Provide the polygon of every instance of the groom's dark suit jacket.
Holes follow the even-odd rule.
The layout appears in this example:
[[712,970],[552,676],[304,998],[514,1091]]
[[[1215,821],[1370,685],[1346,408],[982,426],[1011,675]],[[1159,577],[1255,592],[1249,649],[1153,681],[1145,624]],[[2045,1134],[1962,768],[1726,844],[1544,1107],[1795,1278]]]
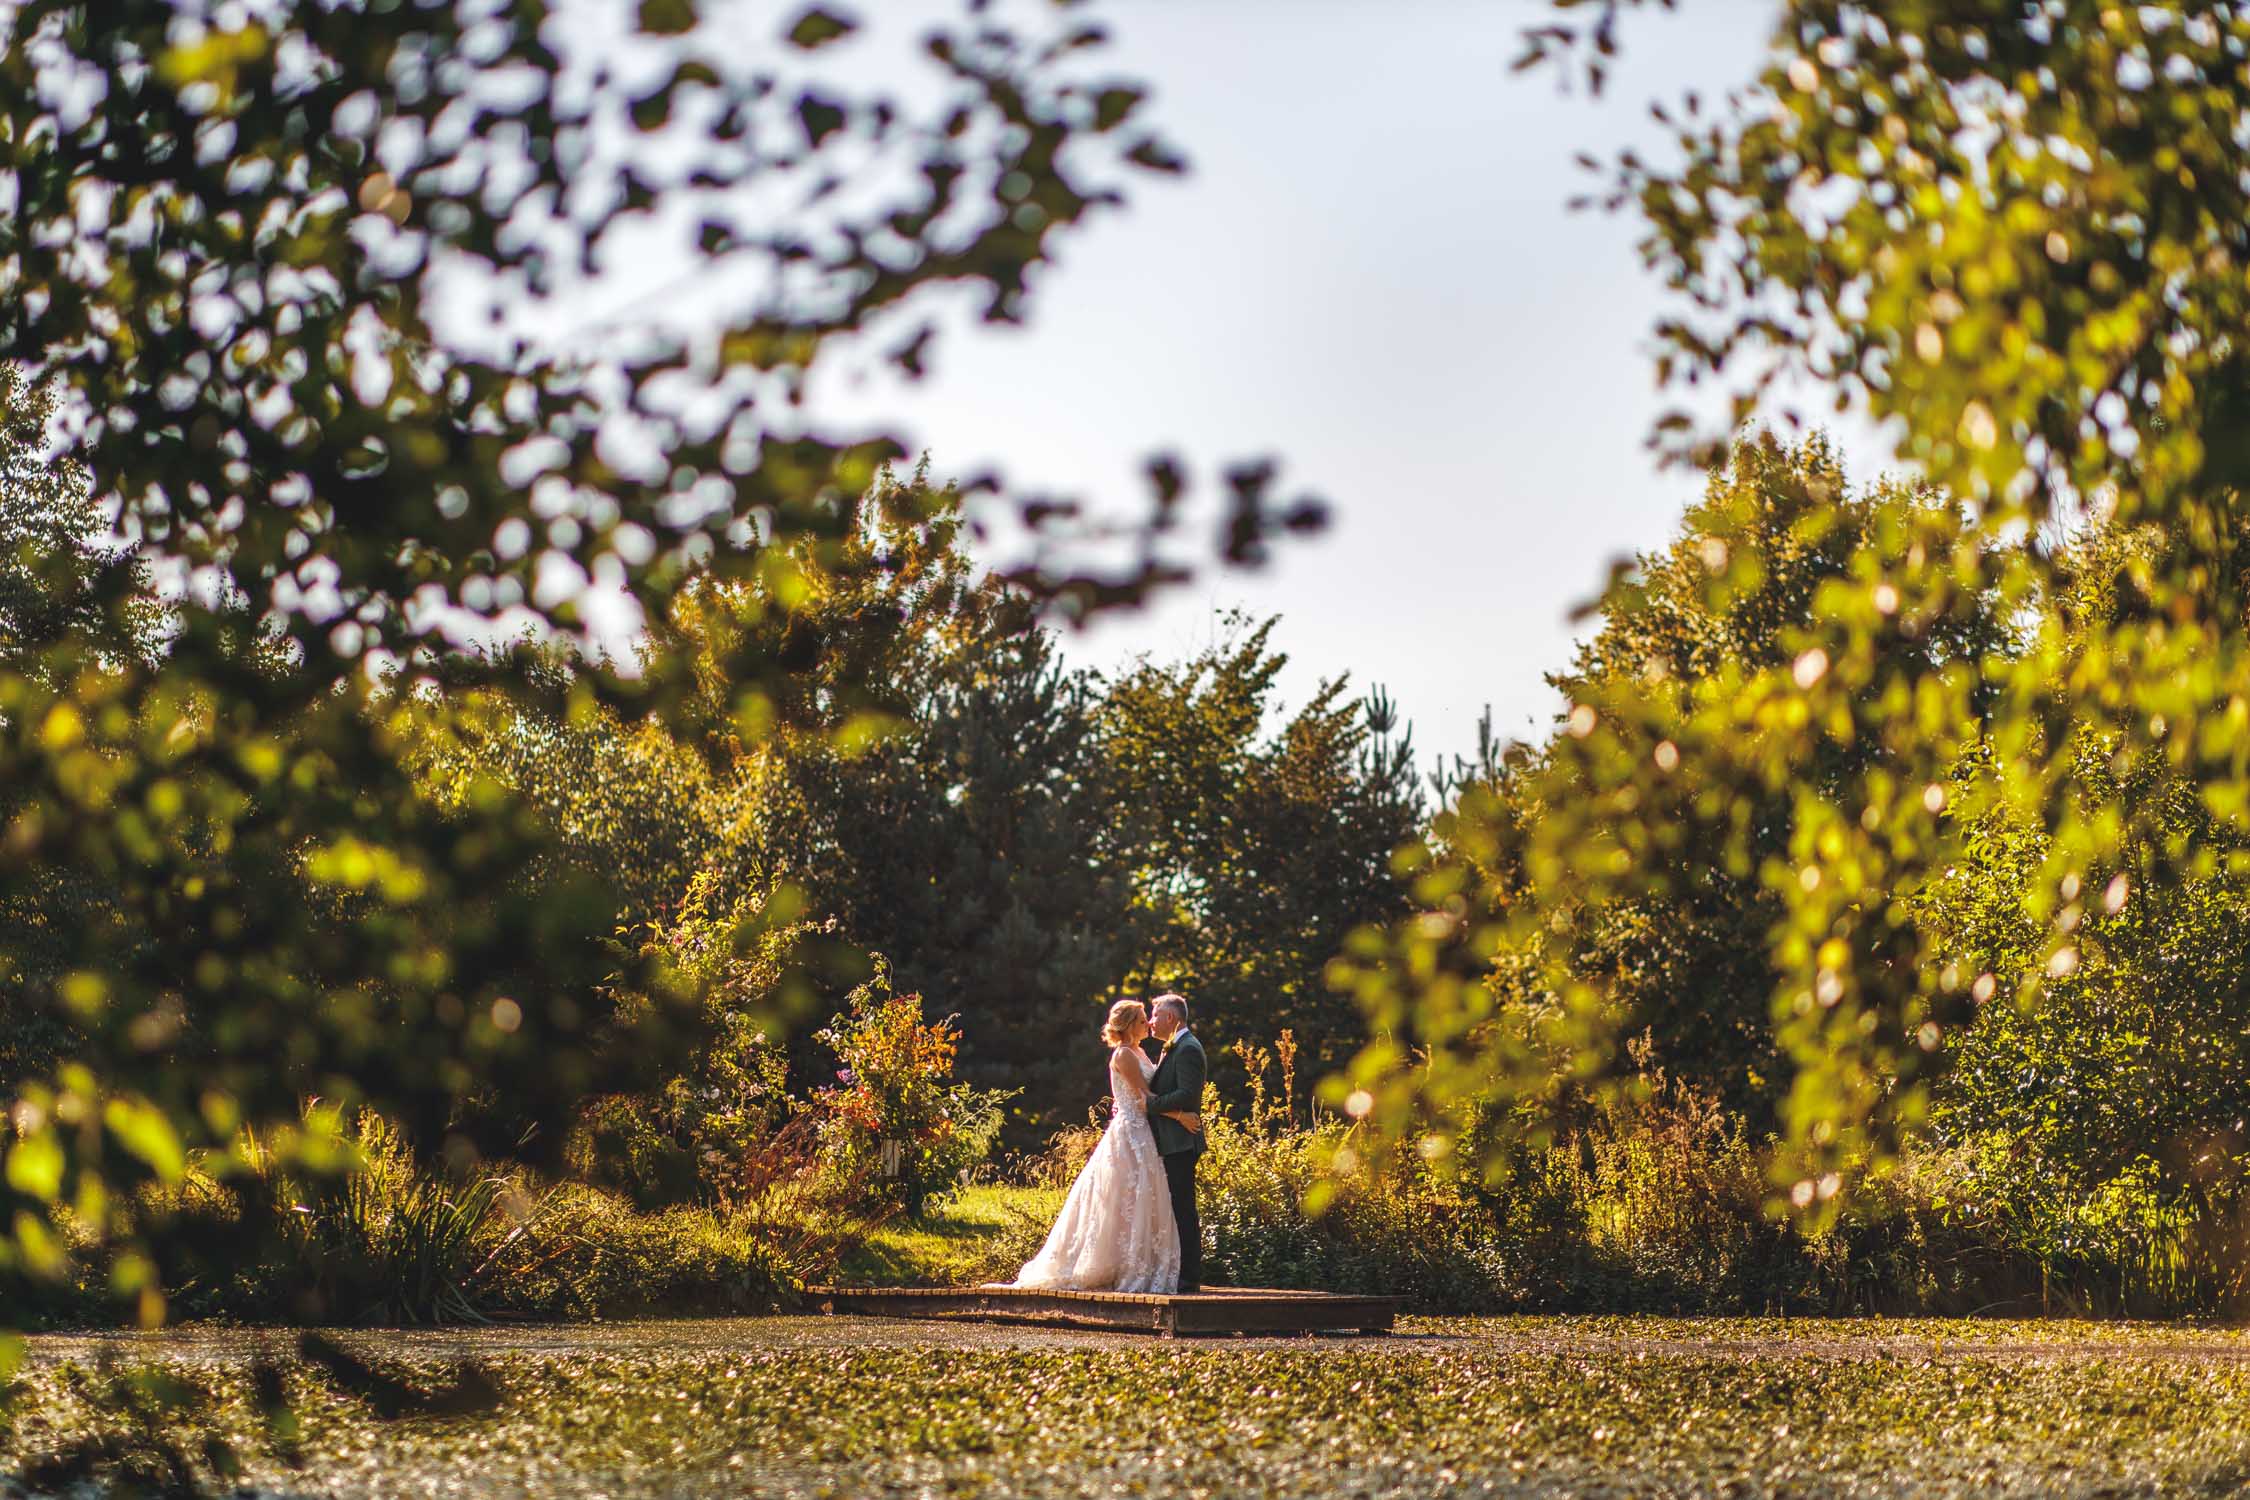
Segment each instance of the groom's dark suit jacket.
[[1175,1045],[1161,1052],[1151,1082],[1146,1107],[1159,1155],[1202,1154],[1205,1148],[1205,1136],[1161,1115],[1167,1111],[1199,1112],[1207,1074],[1207,1058],[1192,1030],[1177,1034]]

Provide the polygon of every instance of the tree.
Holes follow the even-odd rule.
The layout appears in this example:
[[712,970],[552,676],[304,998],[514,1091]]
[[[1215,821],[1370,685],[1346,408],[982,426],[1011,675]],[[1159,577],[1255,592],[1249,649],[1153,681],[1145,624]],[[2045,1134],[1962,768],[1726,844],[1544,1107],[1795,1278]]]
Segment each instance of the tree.
[[[1713,473],[1668,550],[1646,556],[1603,600],[1602,625],[1569,672],[1550,679],[1572,705],[1641,698],[1684,721],[1698,685],[1729,674],[1788,668],[1815,629],[1823,587],[1847,588],[1854,559],[1877,545],[1876,533],[1953,506],[1945,496],[1889,480],[1855,493],[1830,443],[1818,436],[1793,446],[1765,434],[1735,446],[1725,467]],[[1600,980],[1628,1027],[1651,1032],[1654,1060],[1672,1075],[1719,1095],[1761,1134],[1773,1128],[1794,1067],[1774,1036],[1767,938],[1786,918],[1786,904],[1759,876],[1768,864],[1785,860],[1795,798],[1805,792],[1835,796],[1881,760],[1881,745],[1863,741],[1831,745],[1788,785],[1757,790],[1733,811],[1743,827],[1738,861],[1701,858],[1687,849],[1662,888],[1613,901],[1571,928],[1570,970]],[[1995,612],[1969,599],[1968,608],[1887,640],[1885,672],[1927,673],[2005,653],[2009,634]],[[1545,776],[1527,789],[1537,805],[1573,802],[1586,793],[1572,778],[1573,757],[1549,753]]]
[[1270,646],[1276,623],[1231,618],[1232,636],[1178,665],[1143,661],[1108,685],[1100,709],[1101,772],[1112,811],[1112,839],[1133,874],[1139,946],[1132,978],[1144,992],[1176,987],[1190,996],[1197,1025],[1211,1042],[1262,1041],[1290,1028],[1306,1058],[1306,1076],[1340,1063],[1361,1040],[1357,1017],[1327,989],[1324,965],[1357,927],[1404,910],[1404,890],[1392,870],[1392,855],[1413,838],[1424,816],[1409,736],[1398,734],[1395,710],[1381,694],[1353,698],[1344,678],[1321,683],[1309,701],[1268,733],[1269,703],[1286,656]]
[[932,665],[900,732],[855,760],[828,754],[804,768],[804,795],[824,853],[802,872],[814,902],[838,914],[846,930],[890,956],[899,981],[959,1018],[962,1078],[986,1088],[1021,1088],[1009,1136],[1024,1145],[1082,1117],[1090,1097],[1089,1037],[1134,960],[1130,875],[1106,840],[1117,809],[1104,797],[1093,746],[1094,699],[1085,675],[1060,668],[1051,636],[1036,632],[963,643]]
[[[940,86],[910,105],[878,89],[848,97],[798,61],[854,29],[830,10],[807,8],[763,49],[700,25],[693,0],[647,0],[619,36],[575,36],[538,1],[339,7],[302,1],[185,11],[158,0],[89,7],[39,0],[0,11],[0,168],[13,197],[0,240],[0,357],[61,382],[60,459],[81,466],[142,558],[190,576],[167,647],[153,662],[115,662],[75,634],[39,664],[0,663],[0,782],[11,798],[0,904],[36,899],[58,878],[106,887],[143,945],[64,933],[49,1001],[69,1008],[85,1038],[72,1065],[24,1091],[0,1132],[8,1257],[50,1264],[67,1204],[98,1230],[139,1180],[177,1177],[191,1149],[223,1172],[244,1124],[293,1136],[302,1094],[372,1102],[439,1133],[475,1088],[510,1088],[533,1119],[556,1120],[614,1064],[646,1059],[656,1040],[622,1036],[589,996],[650,981],[610,945],[616,914],[598,880],[552,880],[554,829],[488,777],[440,803],[409,764],[421,735],[413,693],[472,673],[528,700],[551,685],[516,655],[448,663],[453,632],[518,620],[577,631],[576,579],[611,577],[654,619],[692,571],[717,587],[824,566],[897,443],[882,432],[822,433],[781,411],[814,372],[872,346],[912,373],[931,355],[924,310],[940,289],[981,291],[989,319],[1016,320],[1056,242],[1139,171],[1178,171],[1179,158],[1134,121],[1143,93],[1080,62],[1100,34],[1067,18],[1054,34],[1019,34],[978,15],[929,41]],[[584,361],[510,336],[512,323],[592,276],[643,223],[688,224],[691,264],[751,293],[677,336],[646,325]],[[1155,558],[1190,476],[1162,459],[1139,559],[1104,573],[1051,546],[1022,582],[1081,611],[1140,595],[1173,572]],[[766,685],[730,707],[747,743],[803,679],[850,699],[855,667],[816,632],[757,635],[731,680]],[[1281,503],[1270,465],[1230,474],[1220,542],[1229,559],[1256,560],[1280,528],[1318,519],[1310,502]],[[569,699],[686,721],[697,685],[676,670],[633,676],[596,665],[569,677]],[[497,338],[440,309],[461,288],[489,294]],[[145,1256],[125,1273],[162,1306]]]
[[[1762,1131],[1776,1126],[1799,1064],[1776,1025],[1769,945],[1790,911],[1773,878],[1787,864],[1799,800],[1851,786],[1883,760],[1881,744],[1838,742],[1780,776],[1750,763],[1719,783],[1686,750],[1711,714],[1729,711],[1744,679],[1764,670],[1791,670],[1840,598],[1866,586],[1854,574],[1868,554],[1910,555],[1958,528],[1957,510],[1944,496],[1889,480],[1856,493],[1824,438],[1791,446],[1764,434],[1738,445],[1685,516],[1674,543],[1621,569],[1600,602],[1601,625],[1568,673],[1550,679],[1571,705],[1544,746],[1497,755],[1488,743],[1459,778],[1427,841],[1407,856],[1435,909],[1401,930],[1411,940],[1480,930],[1459,977],[1461,1009],[1446,1018],[1385,1007],[1387,949],[1363,936],[1335,976],[1374,1004],[1385,1047],[1428,1047],[1437,1084],[1473,1105],[1499,1069],[1516,1097],[1554,1102],[1608,1077],[1622,1036],[1646,1033],[1643,1060],[1720,1097]],[[1903,624],[1867,669],[1878,680],[1974,669],[2010,648],[2010,632],[1989,601],[1963,595],[1957,612]],[[1644,794],[1608,736],[1628,741],[1656,774],[1677,822],[1661,850],[1619,849],[1614,817],[1638,810]]]
[[[2050,894],[2037,876],[2052,854],[2046,825],[2000,798],[1965,813],[1967,855],[1918,893],[1921,922],[1968,980],[1977,1008],[1973,1021],[1946,1038],[1951,1067],[1934,1092],[1933,1127],[1940,1140],[1968,1151],[1993,1201],[2048,1218],[2100,1217],[2105,1203],[2161,1212],[2189,1206],[2198,1222],[2218,1225],[2239,1208],[2250,1091],[2250,951],[2242,939],[2250,912],[2250,844],[2176,766],[2153,758],[2120,761],[2115,742],[2094,729],[2072,730],[2073,792],[2098,810],[2130,808],[2153,833],[2146,860],[2098,885],[2070,878]],[[2134,564],[2166,544],[2160,533],[2102,527],[2081,538],[2064,554],[2053,612],[2063,634],[2096,646],[2134,603]],[[2073,961],[2055,964],[2047,935],[2057,928],[2074,936]],[[1989,777],[1973,765],[1958,780],[1967,789]]]
[[406,757],[426,797],[453,808],[498,789],[539,813],[552,832],[542,868],[604,885],[628,926],[657,921],[680,910],[686,887],[699,874],[728,890],[763,889],[772,877],[755,846],[747,788],[656,720],[628,718],[615,708],[570,691],[584,666],[574,651],[554,644],[520,642],[511,649],[516,667],[539,691],[528,697],[489,686],[490,653],[468,654],[465,683],[404,685],[395,700],[412,732]]
[[[1320,984],[1321,965],[1354,926],[1396,909],[1400,894],[1387,861],[1420,820],[1409,746],[1381,695],[1364,702],[1331,682],[1268,738],[1264,718],[1281,657],[1269,647],[1271,624],[1194,664],[1140,667],[1113,684],[1063,665],[1024,588],[982,569],[964,546],[962,497],[930,481],[926,462],[908,477],[881,473],[851,532],[779,545],[758,577],[732,582],[695,574],[642,648],[642,670],[694,683],[673,728],[627,722],[599,704],[557,711],[476,686],[417,698],[426,727],[425,781],[446,798],[491,777],[550,821],[563,867],[604,881],[636,922],[685,910],[681,891],[692,884],[701,923],[731,912],[748,940],[806,912],[889,964],[901,985],[959,1022],[961,1076],[977,1086],[1018,1090],[1008,1137],[1025,1146],[1083,1115],[1100,1053],[1087,1051],[1104,1006],[1128,985],[1192,984],[1245,1037],[1291,1029],[1319,1066],[1339,1062],[1358,1038],[1351,1013]],[[791,1044],[801,1075],[822,1065],[803,1039]],[[533,662],[566,678],[583,667],[551,654]],[[757,668],[795,653],[808,664],[794,675]]]
[[[60,672],[146,662],[160,648],[163,613],[147,569],[129,550],[100,540],[106,527],[82,469],[47,454],[55,401],[50,387],[28,385],[19,371],[0,365],[0,667],[52,685]],[[0,898],[0,929],[12,935],[0,952],[0,1092],[47,1072],[78,1036],[65,1013],[32,998],[61,979],[67,932],[97,931],[108,941],[129,946],[138,942],[102,883],[84,871],[51,869],[28,873],[12,895]],[[16,830],[26,805],[13,788],[0,783],[0,830]],[[21,851],[0,845],[12,859]]]
[[[591,705],[564,713],[479,688],[425,698],[428,780],[452,789],[494,776],[554,824],[561,862],[606,881],[632,920],[669,928],[693,906],[699,928],[732,917],[750,943],[769,944],[776,911],[810,913],[868,952],[884,953],[902,982],[958,1018],[963,1076],[1024,1091],[1010,1134],[1025,1145],[1082,1114],[1087,1099],[1081,1046],[1131,960],[1128,872],[1103,847],[1110,818],[1093,757],[1094,686],[1084,672],[1065,671],[1024,590],[985,572],[963,547],[961,496],[929,482],[926,462],[905,480],[884,472],[855,532],[815,563],[802,544],[783,549],[761,577],[732,585],[698,575],[640,649],[645,672],[680,671],[697,685],[676,730]],[[739,667],[796,654],[810,664],[799,673],[736,677]],[[822,1055],[802,1036],[790,1045],[801,1073],[823,1068]],[[567,677],[581,665],[550,652],[545,669]],[[770,1019],[804,1019],[802,1008],[763,1007]]]
[[[1089,702],[1085,677],[1061,669],[1025,588],[984,572],[963,546],[962,495],[931,483],[926,461],[904,480],[884,472],[855,532],[827,546],[819,564],[682,596],[645,654],[684,653],[698,682],[695,737],[731,792],[742,871],[786,887],[856,943],[885,957],[901,985],[961,1020],[961,1071],[972,1083],[1024,1087],[1014,1136],[1027,1141],[1083,1109],[1068,1043],[1084,1031],[1084,1011],[1124,973],[1123,877],[1098,844],[1108,808],[1089,769]],[[759,653],[783,659],[817,641],[818,668],[783,681],[737,681],[740,642],[778,635]],[[745,701],[768,730],[749,741],[737,727]],[[802,591],[793,607],[777,607],[786,591]]]
[[[1737,398],[1721,430],[1677,412],[1659,426],[1658,445],[1678,456],[1712,459],[1760,401],[1801,380],[1895,428],[1921,479],[1963,501],[1958,524],[1927,523],[1911,548],[1872,538],[1786,664],[1724,674],[1655,758],[1646,720],[1592,700],[1572,707],[1585,792],[1532,829],[1527,864],[1577,870],[1576,899],[1596,905],[1658,887],[1684,847],[1731,834],[1769,790],[1794,793],[1785,853],[1756,872],[1787,914],[1768,936],[1779,1044],[1796,1062],[1778,1185],[1795,1208],[1816,1215],[1926,1117],[1946,1029],[1972,1005],[1959,966],[1915,924],[1913,895],[1967,855],[1949,787],[1989,721],[1988,774],[1980,790],[2046,831],[2033,908],[2044,917],[2037,973],[2066,974],[2081,956],[2059,892],[2141,873],[2166,845],[2166,801],[2129,802],[2082,776],[2078,736],[2095,735],[2123,780],[2144,760],[2167,764],[2230,826],[2250,807],[2250,750],[2234,726],[2250,713],[2250,663],[2236,525],[2250,448],[2240,441],[2250,242],[2242,120],[2250,21],[2235,5],[1990,4],[1914,9],[1792,0],[1757,77],[1713,111],[1693,99],[1672,121],[1678,155],[1620,157],[1606,201],[1643,217],[1645,259],[1681,303],[1659,328],[1658,377],[1670,386],[1714,383]],[[1474,1041],[1487,1002],[1475,977],[1518,926],[1569,915],[1499,911],[1460,871],[1430,866],[1417,892],[1426,905],[1464,897],[1458,925],[1395,933],[1395,961],[1370,957],[1349,978],[1379,1013],[1479,1062],[1414,1070],[1396,1045],[1371,1049],[1360,1072],[1380,1123],[1406,1133],[1421,1099],[1534,1086],[1503,1048]],[[2162,532],[2168,544],[2128,567],[2130,605],[2094,634],[2072,634],[2039,606],[2056,595],[2063,534],[2086,512]],[[1906,668],[1888,647],[1897,632],[1985,601],[2031,628],[2005,660]],[[1629,5],[1612,0],[1530,30],[1525,61],[1582,61],[1597,84]],[[1600,1065],[1621,1022],[1598,987],[1560,978],[1557,1028]],[[1815,770],[1838,746],[1878,750],[1864,772],[1824,787]]]
[[[691,655],[709,730],[703,742],[726,762],[759,879],[783,883],[855,941],[885,955],[901,986],[959,1017],[962,1076],[980,1086],[1022,1088],[1010,1135],[1026,1144],[1083,1113],[1084,1064],[1073,1055],[1131,961],[1128,874],[1104,844],[1111,817],[1093,759],[1093,688],[1084,673],[1064,670],[1022,587],[985,572],[963,547],[961,496],[930,484],[926,461],[905,481],[886,477],[861,529],[818,570],[812,596],[781,612],[765,582],[684,598],[648,650]],[[849,663],[849,697],[804,676],[785,699],[730,676],[741,638],[769,628],[820,634],[823,661]],[[746,699],[776,727],[748,746],[731,730]]]

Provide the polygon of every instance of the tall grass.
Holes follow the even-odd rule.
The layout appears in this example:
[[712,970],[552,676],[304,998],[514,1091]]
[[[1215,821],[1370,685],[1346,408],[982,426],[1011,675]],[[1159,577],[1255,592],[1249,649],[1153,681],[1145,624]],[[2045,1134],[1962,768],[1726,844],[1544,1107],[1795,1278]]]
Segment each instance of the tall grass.
[[[192,1171],[182,1187],[148,1195],[138,1215],[159,1249],[173,1317],[342,1325],[416,1325],[521,1318],[574,1318],[760,1311],[783,1305],[806,1285],[831,1278],[841,1258],[870,1239],[896,1211],[874,1194],[832,1191],[837,1180],[810,1127],[781,1129],[753,1144],[729,1168],[717,1203],[645,1213],[617,1194],[575,1182],[543,1182],[525,1170],[456,1172],[421,1157],[383,1116],[366,1114],[307,1122],[337,1143],[346,1170],[321,1174],[283,1165],[283,1154],[254,1138],[244,1142],[248,1170],[222,1182]],[[39,1326],[101,1324],[131,1316],[110,1290],[101,1246],[82,1244],[71,1282],[0,1287],[23,1306],[18,1319]]]
[[483,1320],[488,1286],[497,1280],[505,1253],[518,1244],[539,1213],[519,1177],[505,1174],[453,1174],[424,1165],[389,1120],[371,1111],[356,1115],[346,1138],[353,1158],[347,1171],[316,1175],[284,1167],[276,1153],[254,1138],[247,1142],[248,1175],[235,1185],[232,1204],[215,1197],[213,1208],[239,1217],[248,1233],[241,1245],[259,1252],[215,1278],[216,1311],[246,1303],[285,1307],[312,1321],[404,1325]]

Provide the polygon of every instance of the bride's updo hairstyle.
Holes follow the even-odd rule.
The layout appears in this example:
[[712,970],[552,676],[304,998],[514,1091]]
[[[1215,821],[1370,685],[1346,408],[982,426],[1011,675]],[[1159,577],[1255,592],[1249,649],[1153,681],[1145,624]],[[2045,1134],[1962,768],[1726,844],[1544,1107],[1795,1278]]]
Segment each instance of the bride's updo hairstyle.
[[1146,1023],[1147,1015],[1143,1003],[1133,1000],[1121,1000],[1112,1006],[1101,1034],[1105,1044],[1115,1047],[1129,1044],[1128,1039],[1135,1028]]

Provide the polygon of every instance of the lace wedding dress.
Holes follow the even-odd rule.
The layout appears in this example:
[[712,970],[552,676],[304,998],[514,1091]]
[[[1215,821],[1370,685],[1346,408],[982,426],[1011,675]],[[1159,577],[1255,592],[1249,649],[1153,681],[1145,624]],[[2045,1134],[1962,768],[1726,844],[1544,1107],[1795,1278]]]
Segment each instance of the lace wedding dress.
[[1153,1065],[1135,1048],[1119,1047],[1109,1062],[1114,1107],[1110,1124],[1070,1190],[1064,1206],[1038,1254],[1022,1268],[1010,1286],[1032,1288],[1173,1294],[1178,1286],[1181,1258],[1177,1230],[1164,1172],[1144,1106]]

